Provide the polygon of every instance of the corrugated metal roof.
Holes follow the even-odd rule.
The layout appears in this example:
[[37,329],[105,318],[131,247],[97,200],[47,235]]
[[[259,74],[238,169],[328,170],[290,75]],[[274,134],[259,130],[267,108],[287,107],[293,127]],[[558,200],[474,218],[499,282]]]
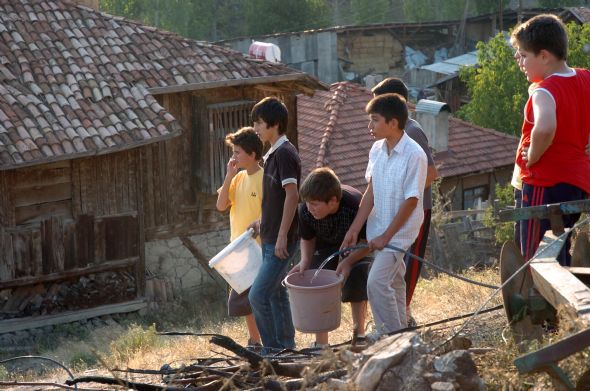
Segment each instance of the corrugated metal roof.
[[445,110],[450,112],[450,108],[447,103],[442,102],[425,99],[423,99],[417,102],[416,109],[415,108],[416,113],[429,113],[434,115],[438,115],[441,111]]
[[466,66],[473,66],[477,64],[477,51],[473,51],[468,53],[439,62],[419,67],[421,69],[428,70],[433,72],[442,74],[446,75],[450,75],[458,73],[461,67]]

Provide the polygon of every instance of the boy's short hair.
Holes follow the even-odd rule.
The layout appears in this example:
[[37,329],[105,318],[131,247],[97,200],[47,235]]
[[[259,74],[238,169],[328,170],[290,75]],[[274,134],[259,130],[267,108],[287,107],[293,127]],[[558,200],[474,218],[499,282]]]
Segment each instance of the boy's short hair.
[[287,131],[288,117],[288,111],[284,103],[276,97],[266,97],[257,103],[253,108],[251,112],[251,119],[253,123],[261,119],[270,127],[274,126],[278,124],[278,133],[283,134]]
[[387,122],[389,122],[395,118],[398,122],[398,126],[400,129],[404,129],[408,119],[408,111],[406,101],[400,94],[388,93],[387,94],[376,96],[368,103],[365,109],[367,114],[378,114],[384,117]]
[[338,202],[342,197],[342,192],[340,180],[333,170],[327,167],[323,167],[314,169],[303,182],[299,191],[300,197],[303,202],[312,201],[321,201],[327,203],[335,196]]
[[395,93],[401,95],[404,99],[408,100],[408,89],[404,82],[400,79],[396,77],[388,77],[376,85],[371,91],[375,97],[381,95],[388,93]]
[[236,132],[228,134],[225,138],[225,141],[227,145],[231,146],[235,145],[240,147],[248,154],[255,153],[255,158],[260,161],[262,157],[263,144],[261,140],[252,127],[243,127]]
[[541,50],[545,50],[552,54],[561,60],[567,60],[568,40],[566,27],[560,18],[551,14],[542,14],[536,16],[521,24],[515,27],[511,35],[511,44],[527,51],[529,51],[537,55]]

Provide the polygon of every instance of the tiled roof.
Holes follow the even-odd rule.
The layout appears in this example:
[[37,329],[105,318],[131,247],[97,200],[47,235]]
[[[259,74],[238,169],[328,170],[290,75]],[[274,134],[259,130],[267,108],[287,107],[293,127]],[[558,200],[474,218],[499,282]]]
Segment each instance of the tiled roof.
[[181,130],[176,121],[149,93],[155,89],[215,82],[247,80],[285,75],[302,78],[302,83],[313,86],[315,81],[302,73],[283,66],[245,58],[242,54],[225,48],[183,38],[177,35],[106,14],[62,0],[0,0],[0,170],[125,149],[175,136]]
[[[364,176],[370,148],[374,141],[367,129],[368,119],[364,109],[367,103],[372,97],[371,92],[362,86],[348,82],[333,83],[330,91],[317,92],[313,97],[299,96],[297,105],[298,117],[298,138],[304,176],[316,167],[329,166],[337,173],[343,183],[362,189],[367,185]],[[449,150],[434,155],[440,177],[448,177],[491,170],[498,167],[513,165],[518,138],[489,129],[482,128],[464,121],[451,117],[449,121]]]
[[567,6],[566,11],[568,11],[581,23],[590,23],[590,8],[584,7],[568,7]]

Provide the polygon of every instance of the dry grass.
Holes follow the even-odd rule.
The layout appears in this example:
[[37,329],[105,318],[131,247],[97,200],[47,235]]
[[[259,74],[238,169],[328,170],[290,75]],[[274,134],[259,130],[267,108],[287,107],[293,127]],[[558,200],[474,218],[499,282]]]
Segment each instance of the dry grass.
[[[219,356],[231,353],[209,343],[206,337],[164,337],[155,335],[155,328],[145,323],[141,324],[114,325],[97,329],[83,340],[62,340],[58,349],[43,354],[56,357],[61,361],[75,367],[81,374],[85,369],[108,375],[107,367],[158,369],[164,364],[178,366],[192,362],[197,358]],[[510,337],[510,331],[503,310],[482,315],[475,319],[461,333],[471,339],[475,347],[494,348],[489,353],[474,355],[480,374],[490,390],[546,390],[553,389],[547,376],[540,374],[522,376],[518,374],[512,361],[521,354]],[[493,290],[472,285],[444,275],[427,280],[422,279],[417,286],[412,305],[413,313],[419,325],[474,311],[489,297]],[[229,319],[223,315],[222,305],[216,311],[212,308],[197,309],[194,313],[188,313],[185,307],[176,307],[180,314],[162,312],[155,317],[150,315],[150,320],[161,319],[157,323],[157,330],[187,330],[205,333],[218,333],[226,335],[244,345],[248,339],[243,319]],[[559,362],[574,381],[587,367],[589,355],[587,350]],[[330,334],[330,344],[336,344],[351,339],[352,323],[349,305],[343,305],[342,310],[342,323],[340,328]],[[534,350],[580,329],[580,325],[566,316],[560,322],[559,334],[548,335],[541,343],[533,343],[527,348]],[[423,334],[430,340],[441,341],[463,325],[463,320],[434,327]],[[467,277],[491,284],[499,284],[499,270],[492,268],[483,270],[468,270],[463,274]],[[297,333],[296,342],[299,347],[308,347],[314,339],[314,335]],[[142,376],[131,376],[136,381],[159,381]],[[499,294],[488,306],[495,306],[502,302]],[[191,319],[177,327],[173,319]],[[75,365],[77,359],[80,365]]]

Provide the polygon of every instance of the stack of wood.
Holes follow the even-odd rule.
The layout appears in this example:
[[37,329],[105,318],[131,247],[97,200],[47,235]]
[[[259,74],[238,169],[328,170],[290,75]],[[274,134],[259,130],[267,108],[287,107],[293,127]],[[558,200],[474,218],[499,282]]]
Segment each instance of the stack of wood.
[[149,304],[150,309],[158,309],[161,303],[167,303],[173,301],[175,297],[172,282],[168,278],[162,277],[154,277],[156,276],[146,278],[145,297]]
[[[121,386],[141,391],[178,390],[208,391],[227,390],[296,390],[313,389],[320,384],[325,385],[322,389],[339,390],[359,389],[364,391],[407,390],[419,391],[440,390],[484,390],[485,386],[477,374],[477,370],[469,352],[463,349],[440,353],[439,357],[425,344],[415,332],[406,332],[383,339],[373,345],[354,345],[352,341],[327,349],[286,350],[270,356],[262,356],[260,352],[244,348],[227,336],[215,334],[163,333],[167,335],[190,335],[211,336],[210,342],[231,351],[235,356],[214,357],[199,359],[193,364],[174,368],[165,363],[159,370],[135,369],[112,369],[111,374],[124,373],[121,377],[86,376],[66,381],[67,386],[82,383],[96,383]],[[157,376],[157,384],[129,380],[131,376]]]

